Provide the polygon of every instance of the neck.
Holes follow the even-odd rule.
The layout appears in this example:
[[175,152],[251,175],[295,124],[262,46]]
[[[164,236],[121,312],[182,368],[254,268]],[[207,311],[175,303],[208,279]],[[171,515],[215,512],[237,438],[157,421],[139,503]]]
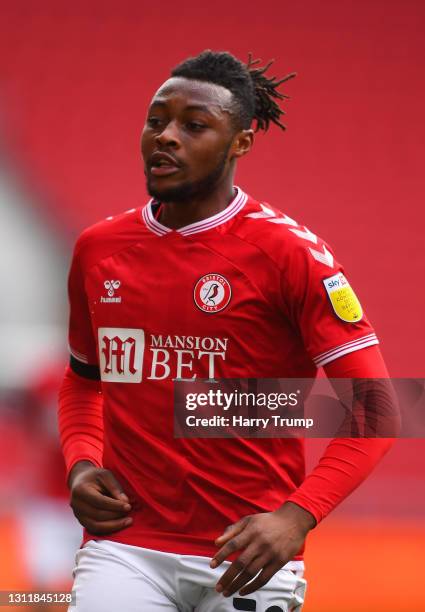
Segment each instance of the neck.
[[177,229],[208,218],[220,212],[226,208],[235,197],[235,190],[233,186],[233,179],[217,186],[212,193],[200,198],[191,198],[190,201],[173,203],[169,202],[163,204],[159,219],[160,223],[172,229]]

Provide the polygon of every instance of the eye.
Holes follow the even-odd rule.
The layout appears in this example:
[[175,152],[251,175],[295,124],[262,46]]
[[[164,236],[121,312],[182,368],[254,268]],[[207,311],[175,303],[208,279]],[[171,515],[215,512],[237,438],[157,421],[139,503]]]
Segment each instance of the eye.
[[201,130],[206,128],[207,126],[204,124],[197,122],[191,121],[186,124],[189,129],[193,131],[201,131]]
[[146,122],[147,124],[148,125],[153,128],[157,127],[160,125],[161,121],[158,117],[152,116],[150,117],[148,117]]

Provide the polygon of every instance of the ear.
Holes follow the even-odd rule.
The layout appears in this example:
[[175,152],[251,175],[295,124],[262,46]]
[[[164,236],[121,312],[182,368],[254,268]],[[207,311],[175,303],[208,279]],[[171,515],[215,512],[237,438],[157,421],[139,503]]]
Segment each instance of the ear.
[[254,132],[251,128],[246,130],[242,130],[237,133],[234,138],[232,149],[231,158],[239,158],[243,156],[248,153],[251,149],[253,145],[254,141]]

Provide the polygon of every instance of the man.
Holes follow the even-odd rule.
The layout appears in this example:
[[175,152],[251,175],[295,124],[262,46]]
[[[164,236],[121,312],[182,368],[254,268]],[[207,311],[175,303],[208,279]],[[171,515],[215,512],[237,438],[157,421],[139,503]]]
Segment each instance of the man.
[[[61,389],[59,419],[74,514],[85,528],[83,548],[77,553],[72,611],[195,611],[255,610],[259,612],[300,609],[304,596],[302,551],[307,533],[363,480],[391,444],[388,440],[334,439],[315,470],[305,479],[302,439],[175,439],[173,433],[173,379],[313,377],[321,365],[330,377],[387,377],[374,333],[329,246],[303,226],[271,206],[254,200],[233,184],[237,160],[251,151],[254,138],[253,124],[266,131],[271,121],[281,127],[278,85],[295,75],[276,81],[250,60],[246,66],[230,54],[207,51],[180,64],[152,98],[142,136],[142,150],[150,202],[140,210],[130,210],[84,231],[77,244],[69,278],[71,362]],[[344,306],[332,299],[332,287],[340,283]]]

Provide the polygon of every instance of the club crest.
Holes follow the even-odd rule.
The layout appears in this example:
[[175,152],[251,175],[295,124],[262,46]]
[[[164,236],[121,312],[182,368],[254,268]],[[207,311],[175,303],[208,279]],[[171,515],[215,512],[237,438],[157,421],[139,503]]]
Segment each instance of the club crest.
[[214,273],[210,273],[201,277],[197,282],[194,289],[194,300],[197,307],[204,312],[211,313],[215,313],[223,310],[229,304],[232,294],[230,283],[224,277],[219,274]]

